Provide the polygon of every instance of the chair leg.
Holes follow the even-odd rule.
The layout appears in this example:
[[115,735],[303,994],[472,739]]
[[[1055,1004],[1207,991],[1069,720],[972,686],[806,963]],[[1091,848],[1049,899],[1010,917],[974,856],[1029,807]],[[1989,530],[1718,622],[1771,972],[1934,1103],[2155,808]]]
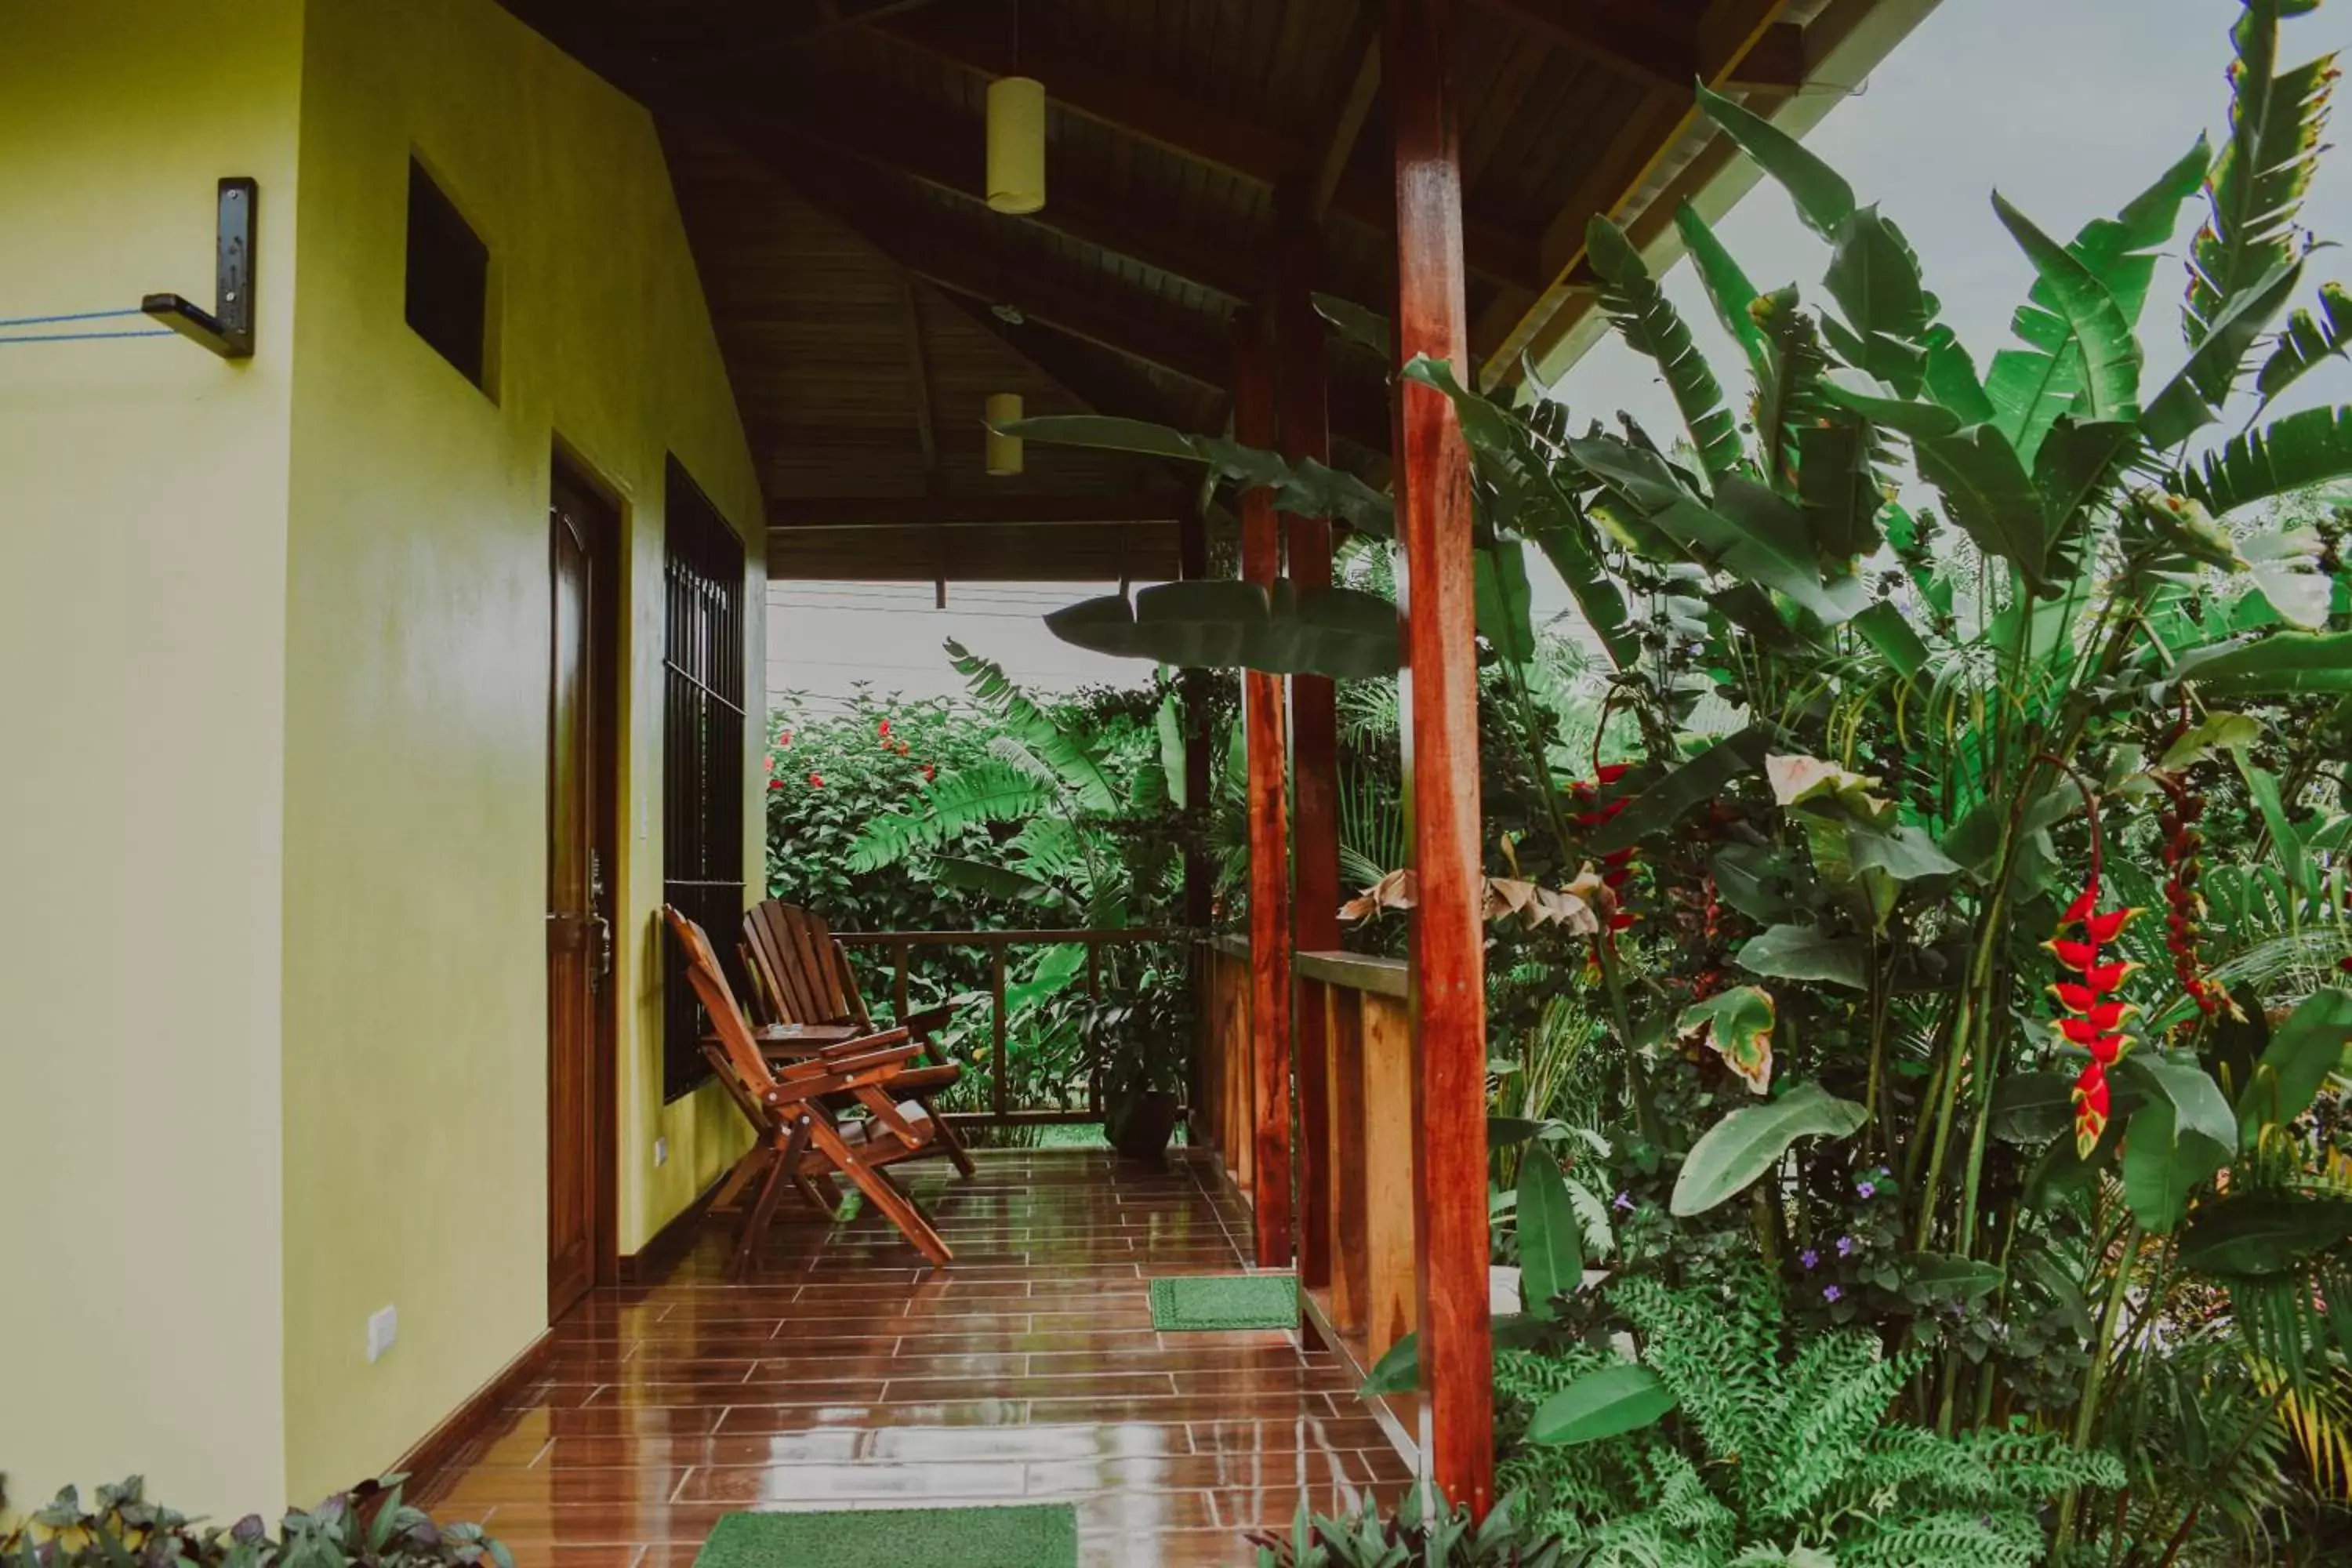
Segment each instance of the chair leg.
[[931,1106],[927,1098],[920,1102],[935,1127],[934,1137],[961,1175],[969,1180],[975,1175],[975,1168],[968,1151],[960,1136],[946,1119]]
[[763,1142],[751,1150],[740,1160],[713,1196],[709,1207],[711,1213],[728,1213],[733,1211],[746,1189],[752,1186],[764,1173],[774,1154],[772,1147]]
[[815,1144],[935,1267],[944,1267],[951,1258],[951,1252],[914,1203],[879,1169],[866,1164],[845,1143],[829,1125],[818,1124],[811,1129]]
[[784,1147],[773,1154],[768,1173],[760,1189],[759,1197],[743,1219],[731,1269],[736,1279],[748,1279],[755,1269],[758,1250],[809,1137],[806,1124],[794,1128]]

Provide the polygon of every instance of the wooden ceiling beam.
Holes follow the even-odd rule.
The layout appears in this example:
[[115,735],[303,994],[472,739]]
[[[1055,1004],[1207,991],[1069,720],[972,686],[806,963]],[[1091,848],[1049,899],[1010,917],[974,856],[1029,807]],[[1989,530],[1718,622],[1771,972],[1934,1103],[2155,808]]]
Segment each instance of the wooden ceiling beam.
[[1000,494],[965,498],[922,495],[897,497],[779,497],[768,503],[769,531],[797,533],[895,527],[1064,526],[1175,522],[1190,504],[1189,498],[1172,492],[1167,495],[1111,494],[1108,495]]
[[[1587,289],[1586,235],[1593,217],[1603,213],[1629,222],[1627,205],[1702,127],[1695,96],[1685,84],[1674,89],[1653,88],[1629,115],[1605,156],[1595,159],[1584,179],[1546,229],[1542,243],[1543,270],[1551,279],[1531,309],[1490,309],[1475,325],[1472,338],[1483,384],[1491,389],[1517,373],[1522,355],[1571,296]],[[1731,88],[1746,59],[1771,35],[1790,0],[1711,0],[1692,30],[1697,68],[1694,78],[1719,89]]]
[[[991,79],[1018,72],[1045,80],[1050,100],[1058,106],[1118,132],[1271,190],[1288,175],[1318,169],[1322,150],[1200,102],[1146,78],[1121,74],[1089,58],[1062,53],[1052,44],[1024,37],[1017,58],[995,29],[932,15],[891,17],[874,25],[872,31]],[[1531,289],[1540,287],[1538,253],[1528,237],[1494,225],[1465,218],[1465,258],[1473,270],[1496,280]],[[1336,182],[1329,211],[1383,237],[1394,236],[1393,194],[1384,182],[1342,179]]]
[[913,275],[901,275],[903,326],[910,377],[912,411],[924,466],[927,489],[937,491],[940,468],[931,381],[928,353]]
[[[724,123],[738,142],[751,145],[778,137],[904,176],[978,207],[986,206],[981,160],[982,128],[898,97],[862,94],[856,104],[832,96],[794,93],[786,108],[727,112]],[[1046,208],[1019,220],[1187,281],[1225,300],[1245,303],[1263,291],[1263,279],[1228,253],[1195,244],[1058,178]]]
[[1306,216],[1318,221],[1328,211],[1347,172],[1363,127],[1378,100],[1381,79],[1381,5],[1368,4],[1360,6],[1351,52],[1356,63],[1338,105],[1330,118],[1307,192]]
[[1685,26],[1654,6],[1628,5],[1622,0],[1473,0],[1486,10],[1556,47],[1573,52],[1658,91],[1690,97],[1694,82],[1706,78],[1713,86],[1794,90],[1802,84],[1802,28],[1795,24],[1778,24],[1741,55],[1729,77],[1711,79],[1707,60],[1725,52],[1721,32],[1709,37],[1706,25]]

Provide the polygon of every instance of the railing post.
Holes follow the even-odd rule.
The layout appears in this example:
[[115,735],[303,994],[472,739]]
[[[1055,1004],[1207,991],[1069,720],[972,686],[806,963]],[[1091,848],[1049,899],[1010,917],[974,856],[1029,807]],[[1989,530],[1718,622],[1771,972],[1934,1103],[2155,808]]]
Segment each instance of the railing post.
[[[1250,853],[1251,1026],[1254,1114],[1253,1202],[1255,1262],[1262,1268],[1281,1268],[1292,1259],[1292,1206],[1290,1089],[1292,971],[1286,815],[1286,753],[1283,679],[1276,675],[1246,670],[1243,675]],[[1276,444],[1276,417],[1270,353],[1263,320],[1252,311],[1237,325],[1234,405],[1235,437],[1245,446],[1265,448]],[[1280,538],[1272,497],[1264,487],[1252,487],[1241,495],[1243,575],[1249,581],[1271,586],[1280,572]]]
[[1006,972],[1005,943],[992,942],[989,946],[991,956],[992,1037],[992,1112],[1000,1123],[1009,1112],[1009,1086],[1006,1075]]
[[[1290,680],[1295,817],[1292,835],[1296,900],[1293,914],[1296,952],[1330,951],[1340,946],[1335,682],[1328,677],[1298,674]],[[1330,458],[1323,330],[1311,299],[1320,268],[1320,238],[1304,186],[1286,183],[1276,195],[1281,224],[1276,301],[1281,451],[1290,460]],[[1327,987],[1307,982],[1297,989],[1294,1037],[1297,1101],[1298,1274],[1302,1287],[1321,1288],[1331,1282],[1331,1226],[1327,1060],[1329,998]],[[1334,533],[1328,520],[1284,514],[1288,574],[1303,595],[1332,585]]]
[[[1433,1415],[1428,1477],[1444,1498],[1482,1518],[1493,1502],[1493,1445],[1481,867],[1471,492],[1465,448],[1455,408],[1435,387],[1401,380],[1394,471],[1405,569],[1399,586],[1408,664],[1403,686],[1406,796],[1419,899],[1412,921],[1411,1012],[1417,1061],[1419,1147],[1416,1237],[1422,1372]],[[1395,344],[1400,366],[1419,355],[1447,361],[1465,385],[1470,383],[1462,240],[1461,175],[1453,77],[1451,0],[1391,0],[1385,64],[1394,141],[1399,289]]]
[[903,1026],[908,1015],[909,987],[910,943],[899,942],[895,945],[894,1003],[896,1021]]

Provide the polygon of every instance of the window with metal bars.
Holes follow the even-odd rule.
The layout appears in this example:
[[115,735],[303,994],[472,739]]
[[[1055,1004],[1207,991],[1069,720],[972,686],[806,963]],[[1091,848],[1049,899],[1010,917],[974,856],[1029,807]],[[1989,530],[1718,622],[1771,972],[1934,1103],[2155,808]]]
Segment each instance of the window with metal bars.
[[[668,462],[666,492],[666,628],[664,737],[664,899],[702,925],[726,965],[739,998],[747,994],[732,957],[744,905],[743,759],[746,739],[743,545],[675,458]],[[707,1027],[676,942],[665,938],[665,1099],[675,1099],[694,1088],[709,1072],[698,1046]]]

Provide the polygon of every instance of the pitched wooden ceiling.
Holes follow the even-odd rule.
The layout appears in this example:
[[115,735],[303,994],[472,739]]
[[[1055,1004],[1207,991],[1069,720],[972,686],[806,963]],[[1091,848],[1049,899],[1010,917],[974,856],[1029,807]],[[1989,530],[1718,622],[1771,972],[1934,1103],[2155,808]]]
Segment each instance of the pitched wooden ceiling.
[[[1320,220],[1326,291],[1378,308],[1393,296],[1393,211],[1380,84],[1380,0],[504,0],[510,10],[654,110],[771,507],[770,564],[778,577],[1087,580],[1175,574],[1175,521],[1196,505],[1195,474],[1148,460],[1031,446],[1018,479],[982,474],[980,408],[990,392],[1021,392],[1031,414],[1093,409],[1211,431],[1223,426],[1235,316],[1269,294],[1278,210]],[[1877,0],[1469,0],[1458,20],[1457,61],[1473,349],[1506,377],[1591,309],[1580,280],[1584,227],[1596,211],[1638,216],[1721,157],[1692,113],[1695,79],[1770,100],[1801,87],[1828,10],[1865,10]],[[1041,78],[1049,91],[1049,201],[1025,218],[992,213],[982,201],[982,103],[988,80],[1016,72]],[[1344,344],[1330,351],[1336,460],[1380,478],[1390,430],[1385,366]]]

